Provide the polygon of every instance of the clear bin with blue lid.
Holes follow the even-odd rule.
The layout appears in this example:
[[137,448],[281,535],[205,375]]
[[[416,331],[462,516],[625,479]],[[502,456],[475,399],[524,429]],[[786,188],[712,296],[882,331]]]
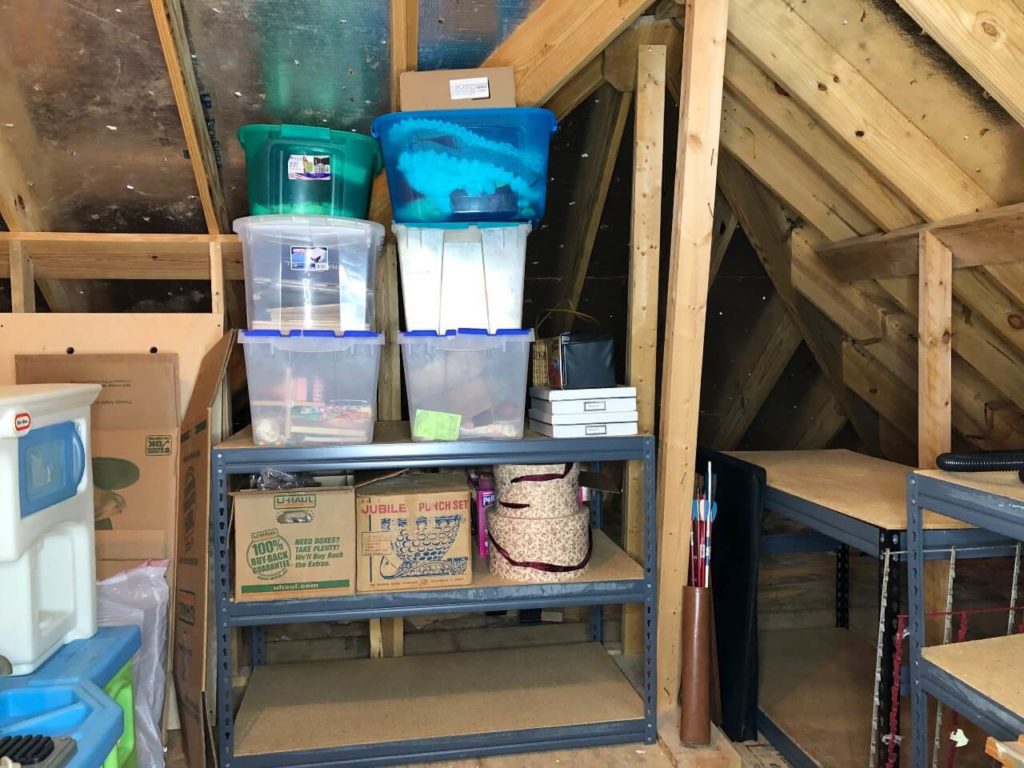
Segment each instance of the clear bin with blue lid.
[[313,330],[294,330],[286,334],[271,330],[249,330],[239,332],[239,341],[244,348],[254,443],[263,446],[372,443],[376,411],[377,381],[383,334],[367,331],[349,331],[342,333]]
[[483,108],[485,109],[417,111],[382,115],[373,122],[371,134],[380,139],[386,168],[394,219],[403,223],[458,221],[540,221],[545,209],[549,144],[558,122],[551,111],[538,108]]
[[267,215],[236,219],[233,226],[242,243],[249,327],[253,329],[286,331],[297,329],[341,331],[371,329],[374,318],[374,297],[376,264],[384,239],[384,228],[379,224],[363,220],[323,216]]
[[440,333],[432,330],[403,332],[399,339],[408,398],[412,439],[416,441],[441,440],[509,439],[521,438],[523,434],[529,352],[534,335],[532,330],[502,329],[490,334],[486,329],[459,329]]

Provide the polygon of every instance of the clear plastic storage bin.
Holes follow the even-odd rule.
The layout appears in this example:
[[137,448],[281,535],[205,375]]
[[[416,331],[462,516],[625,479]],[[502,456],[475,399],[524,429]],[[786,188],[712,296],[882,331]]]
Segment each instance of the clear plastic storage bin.
[[258,445],[298,445],[318,443],[372,443],[376,411],[377,384],[382,334],[365,331],[351,331],[341,334],[325,331],[293,331],[288,335],[266,330],[240,331],[239,342],[244,346],[254,443]]
[[405,324],[410,329],[443,331],[461,328],[487,328],[491,333],[501,328],[517,328],[521,326],[526,245],[531,228],[530,224],[452,224],[413,226],[395,223],[393,227],[397,239],[402,281]]
[[371,329],[374,317],[374,281],[377,261],[384,237],[384,228],[379,224],[362,220],[318,216],[268,215],[237,219],[232,226],[242,242],[249,326],[253,329],[286,331],[294,329],[341,331]]
[[542,218],[545,207],[550,136],[558,127],[553,112],[537,108],[483,108],[485,109],[418,111],[382,115],[373,122],[371,133],[381,141],[395,221],[410,223],[456,221],[537,221]]
[[533,335],[531,330],[500,330],[492,335],[481,329],[462,329],[441,334],[431,331],[413,331],[400,334],[400,340],[413,440],[496,439],[521,438],[523,433],[528,357]]

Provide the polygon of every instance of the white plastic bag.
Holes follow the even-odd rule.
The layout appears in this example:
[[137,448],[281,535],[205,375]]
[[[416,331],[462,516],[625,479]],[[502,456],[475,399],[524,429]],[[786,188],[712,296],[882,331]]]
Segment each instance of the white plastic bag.
[[169,590],[165,578],[168,561],[151,561],[147,564],[122,572],[97,584],[97,623],[101,626],[139,626],[141,630],[141,646],[134,660],[134,707],[137,755],[139,768],[163,768],[165,763],[162,739],[162,711],[164,703],[165,674],[166,670]]

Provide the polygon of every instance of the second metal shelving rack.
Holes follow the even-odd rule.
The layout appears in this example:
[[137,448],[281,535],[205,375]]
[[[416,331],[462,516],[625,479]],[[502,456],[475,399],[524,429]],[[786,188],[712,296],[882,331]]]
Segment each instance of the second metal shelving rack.
[[[924,657],[925,620],[924,567],[931,545],[922,531],[924,510],[928,510],[975,525],[977,532],[1024,541],[1024,489],[1010,485],[1002,492],[995,486],[988,487],[974,480],[985,475],[960,476],[961,482],[956,482],[957,476],[928,471],[910,474],[907,483],[908,526],[910,559],[909,563],[912,729],[915,739],[914,768],[925,768],[928,764],[928,748],[920,748],[917,734],[928,734],[927,696],[932,696],[986,730],[988,734],[1001,739],[1014,739],[1024,731],[1024,711],[1014,711],[994,701],[985,693]],[[1003,679],[1019,681],[1024,673],[1024,656],[1017,656],[1018,669],[1002,668]],[[1011,483],[1016,483],[1016,477],[1002,472],[1002,478],[1012,477]],[[1020,636],[1021,649],[1024,653],[1024,637]],[[983,644],[991,641],[974,641]]]
[[[657,738],[655,672],[656,609],[655,576],[655,441],[649,436],[555,439],[532,436],[517,440],[438,443],[410,442],[397,423],[378,425],[378,441],[368,445],[289,448],[255,448],[244,438],[232,438],[214,449],[211,470],[211,527],[215,593],[217,688],[217,746],[221,768],[265,768],[271,766],[368,766],[630,742],[654,743]],[[232,599],[229,553],[229,480],[233,476],[257,473],[266,466],[289,472],[322,472],[400,468],[461,467],[508,463],[540,463],[624,461],[641,460],[643,469],[644,560],[639,578],[368,594],[347,597],[236,604]],[[625,603],[643,603],[645,619],[641,718],[504,732],[497,722],[490,733],[401,740],[400,734],[378,742],[321,749],[235,756],[236,703],[232,689],[232,627],[252,627],[253,663],[260,666],[265,660],[261,626],[279,623],[384,618],[414,615]],[[592,639],[601,640],[601,610],[594,610],[592,622]],[[594,506],[594,525],[600,526],[599,504]]]

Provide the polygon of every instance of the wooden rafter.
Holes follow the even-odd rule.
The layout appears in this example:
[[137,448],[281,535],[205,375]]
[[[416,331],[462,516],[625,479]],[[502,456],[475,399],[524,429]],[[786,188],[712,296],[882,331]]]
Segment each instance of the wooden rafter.
[[897,0],[900,4],[942,48],[973,76],[976,81],[1020,123],[1024,126],[1024,83],[1021,79],[1021,72],[1024,68],[1024,15],[1019,4],[1013,0]]
[[736,0],[735,12],[730,15],[730,39],[866,162],[928,219],[938,219],[996,206],[995,202],[920,129],[861,74],[783,0]]
[[723,105],[722,146],[793,209],[799,212],[831,240],[877,231],[874,223],[857,205],[838,190],[835,185],[797,151],[785,136],[777,133],[742,103],[727,92]]
[[857,204],[872,221],[884,230],[891,230],[916,224],[921,220],[901,198],[873,172],[865,162],[824,128],[804,107],[769,76],[735,44],[730,43],[727,50],[726,67],[726,88],[777,133],[786,137],[793,149],[833,183],[838,191]]
[[[658,292],[660,270],[665,98],[667,55],[665,45],[638,46],[636,101],[634,113],[633,176],[632,189],[628,317],[627,380],[637,391],[638,430],[652,435],[655,428],[655,403],[658,353]],[[627,464],[623,519],[624,541],[626,552],[639,561],[643,555],[643,490],[642,463],[634,461]],[[643,648],[645,618],[642,605],[623,606],[623,653],[638,654]]]
[[771,296],[755,321],[752,332],[739,343],[733,355],[729,375],[718,383],[703,410],[717,416],[714,427],[702,441],[709,447],[718,450],[735,450],[803,340],[799,329],[792,319],[784,300],[776,293]]
[[588,98],[604,83],[603,66],[602,58],[598,56],[593,59],[560,88],[543,106],[552,111],[559,122],[569,114],[580,104]]
[[699,414],[700,372],[702,363],[719,141],[726,30],[729,13],[729,0],[687,0],[681,76],[682,80],[674,190],[661,397],[658,476],[658,591],[659,611],[657,656],[659,711],[675,709],[680,684],[681,595],[686,576],[691,503],[695,469],[697,424]]
[[952,424],[952,309],[953,283],[951,250],[932,235],[925,232],[919,239],[920,267],[918,287],[919,302],[918,419],[918,466],[932,469],[937,454],[951,450]]
[[599,228],[631,106],[632,92],[617,92],[611,85],[605,84],[599,91],[584,141],[583,157],[580,162],[572,204],[565,219],[558,272],[561,277],[550,305],[554,312],[552,319],[557,333],[571,328],[580,302],[592,252]]
[[842,407],[833,393],[832,388],[825,376],[819,372],[803,397],[789,420],[789,430],[779,437],[778,446],[783,449],[810,450],[827,448],[842,430],[848,422]]
[[738,218],[726,199],[720,192],[716,192],[714,215],[714,226],[710,272],[710,282],[714,283],[725,257],[739,224]]
[[230,232],[230,227],[214,153],[206,126],[186,34],[181,0],[150,0],[158,36],[179,115],[192,169],[208,232],[214,234]]
[[843,381],[851,390],[878,412],[880,416],[890,422],[907,440],[915,441],[917,432],[917,417],[916,389],[909,388],[895,376],[885,369],[878,361],[871,357],[867,347],[844,340],[843,347]]

